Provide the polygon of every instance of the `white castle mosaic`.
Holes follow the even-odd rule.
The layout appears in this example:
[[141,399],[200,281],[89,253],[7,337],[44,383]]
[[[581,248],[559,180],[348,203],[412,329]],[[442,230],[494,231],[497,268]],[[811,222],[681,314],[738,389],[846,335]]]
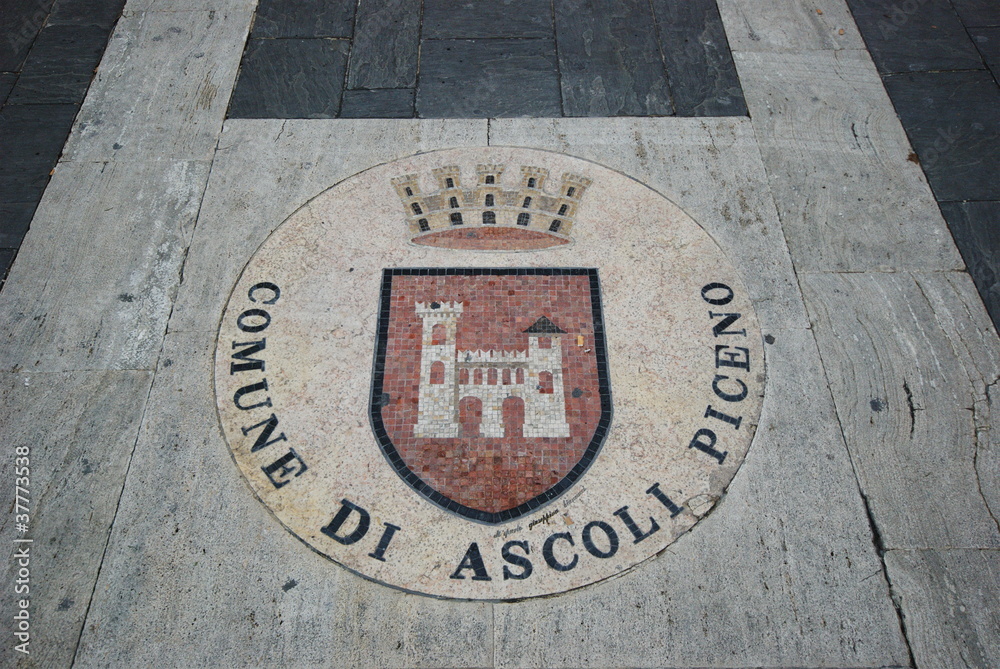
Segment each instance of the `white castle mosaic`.
[[561,341],[562,330],[543,315],[527,331],[528,351],[457,351],[457,325],[463,311],[462,302],[416,302],[416,313],[423,319],[418,414],[413,436],[424,438],[454,438],[460,436],[459,403],[467,397],[477,398],[482,404],[480,434],[484,437],[504,437],[503,404],[509,397],[521,398],[524,404],[523,437],[570,437],[570,429],[566,420]]

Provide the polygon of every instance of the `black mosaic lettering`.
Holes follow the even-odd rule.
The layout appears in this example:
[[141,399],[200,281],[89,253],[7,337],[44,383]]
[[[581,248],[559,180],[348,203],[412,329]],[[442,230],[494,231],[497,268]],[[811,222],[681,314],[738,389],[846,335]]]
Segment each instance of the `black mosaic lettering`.
[[286,436],[283,432],[273,439],[270,438],[279,423],[278,419],[273,412],[270,417],[261,422],[251,426],[241,428],[243,435],[248,436],[250,432],[261,427],[261,431],[251,448],[251,453],[256,452],[277,442],[286,440]]
[[577,564],[579,560],[579,556],[574,553],[572,560],[567,564],[563,564],[557,561],[554,554],[554,543],[559,540],[565,540],[571,546],[575,545],[572,536],[568,533],[555,533],[547,538],[543,545],[543,558],[550,568],[557,571],[568,571],[574,568]]
[[[288,484],[291,478],[299,476],[308,470],[307,465],[295,451],[294,449],[290,449],[286,454],[271,464],[261,468],[262,470],[275,488],[280,488]],[[295,466],[290,465],[293,462],[297,462]]]
[[710,311],[709,318],[721,318],[722,320],[713,325],[713,335],[717,337],[724,335],[737,335],[746,336],[746,330],[728,330],[726,329],[742,317],[742,313],[717,313]]
[[471,580],[478,581],[488,581],[492,580],[487,571],[484,563],[477,543],[473,542],[455,571],[449,578],[463,581],[465,577],[462,573],[464,570],[471,569],[474,573]]
[[734,417],[716,410],[710,405],[708,405],[705,412],[704,417],[709,418],[709,417],[718,419],[729,424],[733,425],[735,429],[739,429],[742,421],[742,417]]
[[269,282],[260,282],[251,287],[248,292],[248,297],[251,302],[258,302],[258,300],[254,294],[258,291],[270,291],[274,294],[270,299],[262,300],[260,301],[264,304],[271,305],[277,302],[280,296],[281,292],[279,288],[276,284]]
[[[370,527],[370,515],[366,510],[351,502],[346,499],[342,499],[340,508],[330,523],[321,529],[322,533],[343,545],[352,545],[364,537]],[[338,533],[354,511],[358,514],[358,525],[350,534],[342,535]]]
[[723,345],[717,345],[715,348],[716,368],[724,366],[742,369],[750,372],[749,351],[747,348],[737,347],[731,347]]
[[[586,550],[591,554],[598,558],[606,559],[615,555],[619,548],[619,539],[617,534],[611,525],[603,521],[592,521],[585,526],[582,533],[582,541]],[[594,543],[592,539],[592,532],[595,528],[600,529],[606,536],[609,546],[608,551],[601,551]]]
[[272,407],[271,397],[267,397],[264,401],[248,406],[241,403],[241,398],[246,395],[261,391],[268,391],[268,384],[266,378],[260,382],[243,386],[234,393],[233,401],[236,407],[245,411],[261,407]]
[[[265,361],[260,359],[250,357],[266,349],[266,338],[260,339],[262,340],[249,342],[232,342],[232,349],[235,351],[232,356],[233,360],[230,367],[230,374],[252,370],[265,371]],[[236,347],[246,347],[239,350]],[[243,362],[235,362],[240,359]]]
[[[714,282],[708,284],[701,289],[701,295],[706,302],[713,305],[725,305],[731,302],[734,297],[734,291],[727,285],[722,283]],[[722,297],[709,298],[709,293],[715,291],[725,291]]]
[[395,533],[402,529],[395,525],[385,522],[383,524],[385,528],[381,537],[374,551],[368,554],[368,556],[380,561],[385,562],[384,555]]
[[[716,375],[713,380],[712,387],[716,395],[727,402],[739,402],[745,399],[748,394],[748,388],[745,383],[741,380],[722,375]],[[731,393],[726,392],[719,386],[720,382],[727,380],[737,383],[740,388],[739,392]]]
[[[514,572],[506,565],[504,565],[503,572],[503,580],[523,580],[528,578],[533,572],[533,566],[530,560],[525,556],[530,554],[529,545],[527,541],[512,540],[504,544],[501,550],[501,556],[507,562],[517,567],[521,567],[521,572]],[[510,551],[515,547],[519,548],[525,552],[523,556]]]
[[670,517],[673,518],[680,514],[683,510],[683,507],[676,504],[666,495],[662,491],[659,487],[659,483],[656,483],[645,492],[654,496],[670,511]]
[[628,511],[629,506],[623,506],[612,514],[620,518],[627,528],[633,535],[635,544],[639,543],[658,531],[660,527],[654,518],[650,515],[650,529],[644,532],[641,529]]
[[711,429],[703,428],[697,431],[689,444],[689,448],[696,448],[710,456],[716,458],[720,466],[729,452],[720,452],[714,448],[717,441],[717,436]]
[[[237,318],[237,327],[244,332],[253,333],[261,332],[269,326],[271,318],[269,313],[261,309],[249,309],[241,313]],[[260,324],[249,324],[244,321],[252,318],[262,318],[265,320]]]

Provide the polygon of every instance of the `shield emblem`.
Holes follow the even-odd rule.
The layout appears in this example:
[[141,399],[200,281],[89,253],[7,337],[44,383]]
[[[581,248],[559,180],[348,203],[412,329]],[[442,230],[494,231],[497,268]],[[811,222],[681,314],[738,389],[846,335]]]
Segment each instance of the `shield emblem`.
[[612,405],[597,269],[533,268],[402,268],[384,270],[370,407],[371,423],[385,457],[404,481],[429,500],[447,510],[479,522],[501,523],[529,513],[566,492],[585,472],[597,456],[611,423]]

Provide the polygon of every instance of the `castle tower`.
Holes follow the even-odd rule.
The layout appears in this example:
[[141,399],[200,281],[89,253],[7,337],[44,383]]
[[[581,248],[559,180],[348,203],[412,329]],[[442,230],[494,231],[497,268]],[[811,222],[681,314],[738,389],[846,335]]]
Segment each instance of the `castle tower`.
[[543,315],[524,332],[528,335],[528,366],[526,382],[528,393],[525,398],[524,437],[570,437],[570,428],[566,421],[561,338],[565,332]]
[[456,366],[457,322],[463,310],[462,302],[432,302],[428,303],[416,302],[416,313],[423,319],[418,407],[418,419],[414,429],[414,437],[453,438],[459,435],[460,427],[457,417],[456,392],[457,383]]

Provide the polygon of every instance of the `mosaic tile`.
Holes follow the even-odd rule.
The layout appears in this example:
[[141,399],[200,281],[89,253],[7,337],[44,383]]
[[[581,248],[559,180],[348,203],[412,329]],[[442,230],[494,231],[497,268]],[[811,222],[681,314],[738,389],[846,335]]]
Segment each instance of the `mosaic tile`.
[[216,351],[215,386],[220,419],[235,461],[255,493],[296,536],[330,559],[377,582],[414,592],[457,599],[506,600],[557,593],[615,576],[656,554],[710,512],[742,462],[756,429],[765,382],[763,341],[747,291],[725,255],[697,223],[660,195],[622,174],[576,158],[533,150],[493,147],[430,152],[371,168],[320,193],[279,226],[249,261],[225,308]]

